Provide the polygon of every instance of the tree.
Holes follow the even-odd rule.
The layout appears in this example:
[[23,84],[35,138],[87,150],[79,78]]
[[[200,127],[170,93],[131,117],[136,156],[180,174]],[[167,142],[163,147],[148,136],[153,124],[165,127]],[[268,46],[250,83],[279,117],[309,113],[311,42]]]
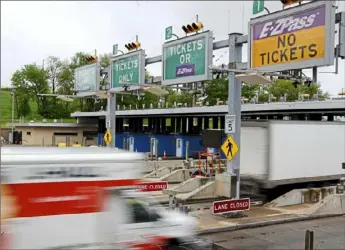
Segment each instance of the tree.
[[168,94],[166,98],[166,102],[168,103],[170,107],[176,102],[177,104],[177,97],[178,93],[175,91],[171,89],[168,89],[169,94]]
[[28,99],[34,100],[37,104],[38,110],[41,114],[43,105],[44,99],[37,94],[44,93],[48,93],[49,89],[48,82],[49,77],[47,71],[40,67],[35,64],[29,64],[24,66],[21,70],[17,70],[12,76],[11,80],[12,84],[16,89],[16,93],[19,102],[17,106],[24,106],[21,104],[22,100]]
[[72,95],[74,91],[74,70],[68,60],[66,60],[62,62],[60,71],[59,72],[58,77],[59,87],[57,91],[58,94],[63,94]]
[[275,79],[272,84],[269,88],[268,92],[278,99],[279,100],[280,97],[285,95],[286,93],[287,97],[286,101],[293,101],[298,99],[298,88],[297,88],[293,85],[291,80],[289,80]]
[[18,106],[18,112],[17,112],[19,117],[26,117],[30,115],[31,113],[31,109],[29,103],[29,98],[24,96],[21,100]]
[[46,70],[48,71],[49,79],[50,84],[52,89],[52,93],[55,94],[56,89],[58,82],[58,77],[61,69],[62,63],[58,57],[51,56],[46,59],[47,63],[47,66]]
[[110,53],[106,54],[107,53],[100,55],[99,58],[101,68],[103,68],[103,69],[108,67],[110,65],[110,61],[112,56]]
[[270,87],[268,87],[268,92],[277,98],[277,101],[278,99],[286,94],[287,95],[286,100],[289,101],[293,101],[298,100],[299,94],[308,94],[310,99],[316,94],[318,94],[320,99],[324,99],[327,98],[328,94],[323,92],[321,88],[320,84],[312,84],[309,86],[303,84],[294,85],[292,81],[288,80],[276,79]]
[[308,94],[310,98],[313,98],[314,95],[317,94],[319,99],[324,100],[328,98],[329,96],[330,95],[326,92],[323,92],[321,89],[321,85],[318,83],[313,83],[309,86],[305,85],[304,84],[299,86],[299,91],[304,94]]
[[[102,54],[104,55],[100,55],[100,61],[101,69],[104,69],[109,67],[111,58],[111,54]],[[108,84],[108,79],[107,75],[102,75],[104,76],[100,78],[100,85],[101,89],[105,89],[109,83]],[[101,103],[101,105],[106,105],[106,100],[102,100]]]
[[254,84],[256,85],[250,84],[243,84],[242,87],[242,97],[244,97],[248,99],[249,100],[251,100],[258,92],[260,88],[260,85]]
[[219,100],[226,101],[228,97],[228,80],[225,78],[221,78],[217,79],[214,79],[210,81],[206,82],[206,84],[205,91],[207,95],[207,99],[206,99],[209,103],[211,105],[215,105],[217,102],[217,98],[219,98]]

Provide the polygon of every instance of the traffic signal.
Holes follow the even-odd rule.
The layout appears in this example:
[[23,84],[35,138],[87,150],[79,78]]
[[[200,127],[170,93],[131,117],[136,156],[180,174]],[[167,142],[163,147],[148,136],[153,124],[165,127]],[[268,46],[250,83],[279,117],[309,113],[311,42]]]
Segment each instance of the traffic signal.
[[141,45],[140,42],[136,41],[136,42],[129,43],[125,45],[125,46],[129,51],[140,48]]
[[183,31],[187,34],[200,31],[203,27],[203,24],[200,22],[192,22],[194,23],[182,26]]
[[99,57],[95,56],[90,55],[92,56],[87,56],[86,59],[88,62],[95,62],[99,59],[97,58]]
[[281,4],[282,2],[283,6],[287,6],[301,2],[303,1],[301,0],[281,0]]

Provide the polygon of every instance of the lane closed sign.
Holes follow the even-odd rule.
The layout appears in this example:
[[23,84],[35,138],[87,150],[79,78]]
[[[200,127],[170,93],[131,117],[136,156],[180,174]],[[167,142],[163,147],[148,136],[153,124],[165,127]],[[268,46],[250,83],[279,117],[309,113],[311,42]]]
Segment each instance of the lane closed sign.
[[143,183],[139,185],[138,189],[141,191],[147,192],[160,191],[164,190],[168,188],[168,182],[164,181],[160,182],[157,182]]
[[242,199],[237,199],[229,200],[217,201],[213,203],[213,214],[221,214],[235,212],[249,210],[250,208],[250,200],[249,198],[246,198]]

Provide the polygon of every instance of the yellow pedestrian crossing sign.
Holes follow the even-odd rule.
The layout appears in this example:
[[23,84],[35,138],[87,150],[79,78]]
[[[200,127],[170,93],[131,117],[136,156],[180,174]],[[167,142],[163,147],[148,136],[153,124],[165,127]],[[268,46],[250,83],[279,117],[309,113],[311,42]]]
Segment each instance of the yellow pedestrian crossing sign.
[[108,128],[104,136],[104,140],[107,146],[109,145],[109,142],[110,144],[112,140],[112,136],[109,129]]
[[230,162],[235,156],[237,154],[239,150],[238,146],[232,136],[228,136],[228,137],[224,142],[221,147],[222,150],[225,155]]

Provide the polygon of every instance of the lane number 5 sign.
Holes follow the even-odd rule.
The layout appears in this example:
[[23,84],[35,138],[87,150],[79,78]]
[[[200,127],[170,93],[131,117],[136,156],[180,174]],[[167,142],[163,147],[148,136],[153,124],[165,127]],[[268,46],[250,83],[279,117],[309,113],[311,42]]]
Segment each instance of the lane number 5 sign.
[[236,129],[235,125],[236,117],[235,115],[226,115],[225,118],[225,134],[231,134],[235,133]]

